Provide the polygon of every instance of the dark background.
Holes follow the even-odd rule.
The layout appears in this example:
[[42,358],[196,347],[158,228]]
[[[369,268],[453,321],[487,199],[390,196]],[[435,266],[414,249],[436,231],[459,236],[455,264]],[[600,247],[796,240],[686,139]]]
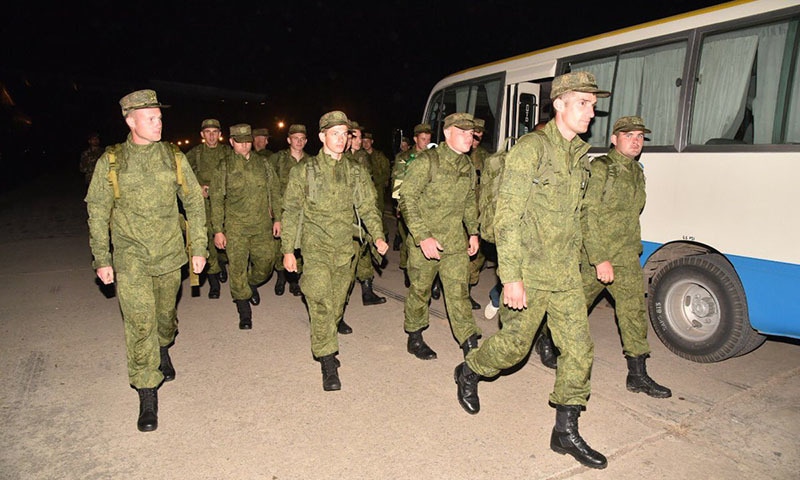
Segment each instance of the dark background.
[[3,59],[0,63],[1,153],[3,176],[0,187],[6,189],[37,173],[58,170],[75,172],[89,131],[99,131],[103,145],[123,141],[128,132],[119,112],[118,99],[133,90],[151,88],[157,91],[160,101],[173,106],[164,112],[164,140],[198,142],[200,120],[212,116],[221,120],[226,135],[231,124],[243,122],[271,129],[270,150],[286,148],[284,131],[279,131],[278,122],[307,124],[310,133],[308,151],[315,154],[320,146],[315,134],[319,115],[338,108],[375,133],[376,147],[393,156],[395,128],[408,133],[421,118],[430,89],[440,78],[463,69],[541,48],[720,3],[714,0],[629,2],[442,1],[416,2],[390,0],[368,2],[347,1],[241,2],[141,2],[121,5],[114,1],[45,3],[20,1],[4,7],[2,22]]

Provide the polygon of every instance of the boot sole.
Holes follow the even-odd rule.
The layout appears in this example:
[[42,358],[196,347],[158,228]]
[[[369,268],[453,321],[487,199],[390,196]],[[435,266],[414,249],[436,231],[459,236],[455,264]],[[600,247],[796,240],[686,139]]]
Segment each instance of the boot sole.
[[657,393],[652,393],[644,389],[633,387],[627,387],[627,391],[634,393],[644,393],[649,396],[653,398],[657,398],[661,399],[665,398],[669,398],[672,396],[671,392],[663,394]]
[[601,465],[586,462],[577,457],[576,454],[562,447],[555,445],[551,443],[550,447],[552,451],[564,455],[568,455],[572,457],[579,463],[587,467],[600,470],[606,468],[608,464],[607,462]]

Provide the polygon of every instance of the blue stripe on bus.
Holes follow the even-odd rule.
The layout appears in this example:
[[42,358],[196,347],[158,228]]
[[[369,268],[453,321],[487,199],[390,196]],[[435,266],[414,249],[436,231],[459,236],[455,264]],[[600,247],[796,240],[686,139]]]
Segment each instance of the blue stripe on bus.
[[[738,274],[744,288],[749,310],[749,319],[753,328],[763,334],[800,338],[800,265],[734,255],[725,255]],[[643,242],[642,264],[662,245],[650,242]]]

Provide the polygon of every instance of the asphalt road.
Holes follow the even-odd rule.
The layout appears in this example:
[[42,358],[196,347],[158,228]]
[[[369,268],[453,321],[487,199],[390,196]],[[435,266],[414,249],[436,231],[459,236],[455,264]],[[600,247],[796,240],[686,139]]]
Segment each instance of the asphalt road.
[[[342,391],[323,392],[319,364],[311,359],[307,313],[299,298],[272,294],[274,278],[261,288],[262,304],[254,309],[254,330],[238,331],[237,315],[225,283],[220,300],[192,296],[185,281],[179,305],[180,333],[171,351],[178,378],[159,389],[159,429],[145,434],[135,428],[139,397],[127,384],[122,324],[116,298],[108,298],[97,285],[90,264],[80,177],[67,174],[0,194],[0,244],[6,258],[0,280],[0,479],[515,479],[610,478],[797,479],[800,464],[800,345],[772,337],[754,353],[715,364],[696,364],[672,355],[651,332],[650,375],[673,390],[673,398],[660,400],[625,391],[626,369],[611,309],[602,302],[590,317],[596,352],[589,409],[580,418],[580,431],[589,444],[609,457],[608,469],[596,472],[548,449],[555,413],[546,403],[555,375],[534,357],[510,373],[480,384],[481,413],[472,417],[459,407],[451,371],[462,357],[445,319],[443,300],[433,301],[431,326],[424,336],[440,357],[425,363],[406,353],[402,326],[404,290],[396,252],[389,251],[387,268],[374,284],[389,299],[385,305],[363,307],[357,286],[345,317],[355,333],[340,337]],[[473,293],[483,305],[494,280],[494,270],[486,269]],[[487,336],[498,328],[476,310],[476,319]]]

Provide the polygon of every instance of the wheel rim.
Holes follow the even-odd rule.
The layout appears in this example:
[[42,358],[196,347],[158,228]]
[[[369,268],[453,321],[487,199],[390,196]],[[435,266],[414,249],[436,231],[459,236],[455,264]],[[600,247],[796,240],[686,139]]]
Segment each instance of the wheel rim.
[[705,285],[696,281],[688,280],[674,284],[668,291],[666,297],[666,319],[674,332],[683,339],[695,342],[709,339],[716,333],[720,325],[720,302],[711,289]]

